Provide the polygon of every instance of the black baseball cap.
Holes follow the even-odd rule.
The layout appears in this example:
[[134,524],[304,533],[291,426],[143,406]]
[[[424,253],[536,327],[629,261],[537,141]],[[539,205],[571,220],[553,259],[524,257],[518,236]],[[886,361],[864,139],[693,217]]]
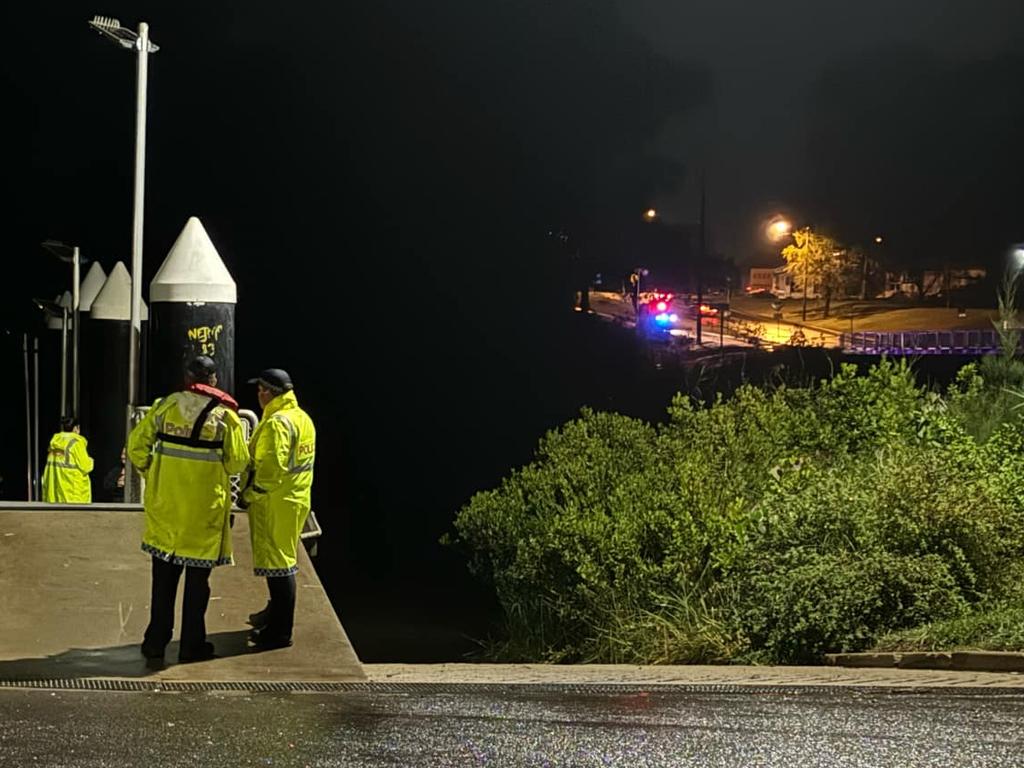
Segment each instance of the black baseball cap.
[[200,355],[191,359],[186,366],[186,371],[191,375],[199,379],[206,379],[216,373],[216,363],[210,356]]
[[248,384],[261,384],[267,387],[288,391],[294,388],[290,375],[282,369],[271,368],[263,370],[257,377],[248,380]]

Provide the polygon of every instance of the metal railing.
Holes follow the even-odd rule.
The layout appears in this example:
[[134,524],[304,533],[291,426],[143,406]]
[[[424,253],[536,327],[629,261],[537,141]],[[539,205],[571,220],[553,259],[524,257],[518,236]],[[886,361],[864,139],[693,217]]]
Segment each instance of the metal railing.
[[842,352],[856,354],[928,355],[937,354],[989,354],[997,352],[1001,349],[999,333],[995,330],[861,332],[845,333],[841,335]]

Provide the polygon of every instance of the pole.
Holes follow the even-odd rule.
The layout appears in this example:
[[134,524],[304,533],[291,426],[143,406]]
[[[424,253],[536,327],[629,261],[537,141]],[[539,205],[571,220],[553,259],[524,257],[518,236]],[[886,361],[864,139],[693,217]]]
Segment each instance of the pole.
[[860,292],[860,300],[863,301],[866,299],[868,264],[868,254],[867,249],[865,249],[862,261],[862,276]]
[[[138,398],[140,347],[141,337],[141,299],[143,242],[146,110],[149,40],[147,23],[141,21],[138,26],[137,57],[136,143],[134,184],[131,289],[128,370],[128,401],[126,405],[125,436],[125,446],[132,427],[132,410]],[[127,466],[125,476],[125,502],[134,501],[134,479],[131,468]]]
[[802,291],[803,295],[802,312],[802,321],[806,323],[808,291],[807,268],[807,263],[809,259],[809,251],[810,243],[808,238],[805,242],[805,250],[808,251],[804,254],[803,265],[803,282]]
[[706,256],[706,188],[705,179],[702,174],[701,183],[701,196],[700,209],[699,232],[698,261],[696,267],[697,320],[696,329],[696,343],[699,347],[702,343],[702,306],[703,302],[702,287],[702,270],[703,262]]
[[62,418],[67,416],[67,369],[68,347],[68,308],[62,305],[61,336],[61,378],[60,401],[60,414]]
[[80,253],[79,248],[75,245],[73,252],[72,309],[72,378],[71,415],[77,419],[79,415],[80,395],[79,364],[80,334]]
[[27,501],[33,501],[33,461],[31,417],[30,371],[29,367],[28,334],[24,332],[23,339],[24,373],[26,417],[26,446],[27,470],[26,474],[27,484]]
[[37,501],[41,495],[39,491],[39,380],[39,348],[38,337],[33,337],[34,395],[34,403],[33,408],[34,414],[33,435],[34,439],[33,454],[33,481],[34,497]]

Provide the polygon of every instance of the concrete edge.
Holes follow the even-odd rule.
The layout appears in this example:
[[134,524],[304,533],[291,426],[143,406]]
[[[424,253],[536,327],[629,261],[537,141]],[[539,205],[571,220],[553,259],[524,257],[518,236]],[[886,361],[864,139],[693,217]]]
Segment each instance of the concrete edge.
[[1014,652],[972,651],[954,651],[950,652],[883,652],[826,654],[825,658],[828,665],[836,667],[861,668],[885,668],[941,670],[984,672],[1004,672],[1019,673],[1024,672],[1024,653]]
[[662,686],[727,685],[741,687],[874,687],[889,688],[986,687],[1024,689],[1024,676],[1012,671],[945,670],[921,668],[876,667],[846,668],[838,666],[736,666],[684,665],[660,666],[584,664],[578,665],[445,663],[441,664],[363,664],[363,671],[369,683],[539,685],[657,685]]

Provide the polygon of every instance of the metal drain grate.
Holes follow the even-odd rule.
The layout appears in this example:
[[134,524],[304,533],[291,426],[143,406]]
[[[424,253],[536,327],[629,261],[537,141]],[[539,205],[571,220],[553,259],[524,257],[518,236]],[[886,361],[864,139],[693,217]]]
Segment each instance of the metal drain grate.
[[193,682],[83,678],[73,679],[0,680],[0,689],[28,689],[72,691],[139,692],[201,692],[234,691],[257,693],[352,693],[421,695],[480,695],[510,697],[520,695],[621,695],[660,694],[683,695],[702,694],[795,696],[828,693],[836,695],[927,695],[960,696],[994,695],[1024,697],[1024,687],[967,687],[945,686],[923,687],[811,685],[663,684],[560,684],[538,683],[509,684],[471,683],[444,684],[422,683],[326,682],[263,682],[259,681]]

